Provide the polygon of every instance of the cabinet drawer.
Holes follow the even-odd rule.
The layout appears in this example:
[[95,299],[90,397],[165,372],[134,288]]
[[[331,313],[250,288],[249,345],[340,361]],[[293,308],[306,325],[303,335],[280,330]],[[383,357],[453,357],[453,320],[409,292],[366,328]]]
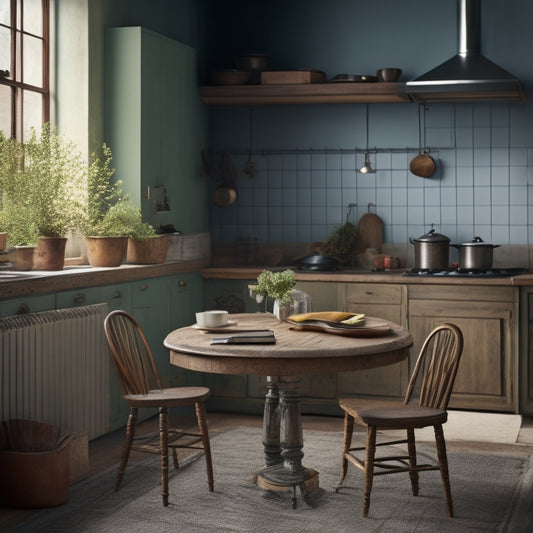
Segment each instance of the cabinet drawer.
[[379,304],[383,303],[394,304],[400,304],[402,299],[402,286],[398,285],[392,285],[370,284],[363,283],[359,284],[347,284],[345,290],[346,302],[356,303],[360,302],[375,303]]
[[442,286],[432,285],[409,285],[408,289],[409,299],[432,300],[476,301],[489,302],[512,302],[517,299],[518,289],[513,287],[479,286],[453,285]]

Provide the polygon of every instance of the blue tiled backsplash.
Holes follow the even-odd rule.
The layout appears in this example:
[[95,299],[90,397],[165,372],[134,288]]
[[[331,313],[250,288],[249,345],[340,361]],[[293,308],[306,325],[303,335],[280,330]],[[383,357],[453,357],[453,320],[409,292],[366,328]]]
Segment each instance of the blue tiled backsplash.
[[433,223],[438,232],[445,234],[454,242],[470,241],[476,234],[489,243],[525,245],[533,243],[533,146],[520,146],[520,141],[529,137],[526,121],[511,121],[518,112],[510,106],[467,106],[467,113],[431,113],[431,122],[426,125],[426,143],[431,149],[430,155],[437,161],[437,171],[433,177],[426,179],[415,176],[409,170],[409,163],[418,153],[412,139],[405,149],[378,147],[370,157],[377,174],[364,175],[357,172],[364,162],[364,144],[353,149],[332,148],[301,150],[282,149],[254,153],[256,175],[250,179],[242,174],[248,157],[244,150],[233,151],[232,156],[237,172],[238,200],[229,207],[211,207],[211,228],[213,241],[228,242],[254,237],[261,242],[307,242],[322,241],[347,220],[349,204],[356,204],[348,219],[356,225],[371,203],[373,210],[384,220],[384,242],[395,244],[404,243],[427,232]]

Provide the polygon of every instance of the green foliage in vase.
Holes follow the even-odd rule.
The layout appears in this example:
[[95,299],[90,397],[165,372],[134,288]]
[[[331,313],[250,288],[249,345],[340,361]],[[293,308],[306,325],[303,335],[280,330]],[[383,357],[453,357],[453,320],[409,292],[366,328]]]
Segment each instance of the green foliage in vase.
[[275,300],[279,300],[280,304],[289,303],[292,291],[295,284],[295,274],[293,270],[288,269],[280,272],[274,272],[265,270],[257,277],[257,284],[248,286],[250,293],[256,296],[267,296]]

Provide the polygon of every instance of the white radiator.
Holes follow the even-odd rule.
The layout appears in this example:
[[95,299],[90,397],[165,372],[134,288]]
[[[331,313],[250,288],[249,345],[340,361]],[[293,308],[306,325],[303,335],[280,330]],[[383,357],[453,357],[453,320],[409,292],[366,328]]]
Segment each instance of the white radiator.
[[109,383],[111,362],[103,325],[108,309],[106,304],[96,304],[76,308],[57,310],[0,318],[0,419],[21,418],[49,423],[65,431],[87,431],[90,439],[103,434],[109,430]]

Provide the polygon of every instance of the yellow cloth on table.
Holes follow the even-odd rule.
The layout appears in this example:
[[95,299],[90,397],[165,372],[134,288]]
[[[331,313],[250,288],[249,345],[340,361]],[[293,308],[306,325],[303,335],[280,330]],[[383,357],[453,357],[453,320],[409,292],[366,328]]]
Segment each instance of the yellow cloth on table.
[[296,314],[290,315],[287,319],[296,322],[302,322],[308,320],[320,320],[332,322],[340,322],[348,319],[356,315],[356,313],[343,312],[333,311],[326,311],[322,312],[315,312]]

